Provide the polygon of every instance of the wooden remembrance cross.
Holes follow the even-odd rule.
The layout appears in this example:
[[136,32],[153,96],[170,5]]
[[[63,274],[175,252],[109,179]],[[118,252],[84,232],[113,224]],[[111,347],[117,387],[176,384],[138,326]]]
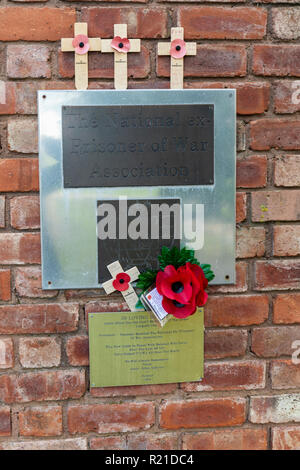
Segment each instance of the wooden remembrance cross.
[[[136,311],[135,305],[138,301],[138,297],[136,293],[131,284],[131,282],[136,281],[138,278],[140,273],[137,267],[132,267],[124,273],[130,277],[127,288],[121,292],[125,300],[131,311]],[[112,279],[103,283],[102,286],[107,294],[111,294],[113,292],[117,290],[113,284],[118,274],[124,274],[123,270],[119,261],[115,261],[107,266],[107,268],[112,276]]]
[[[140,39],[132,39],[128,40],[127,35],[127,24],[114,24],[114,39],[102,39],[102,53],[114,53],[114,81],[115,89],[120,90],[127,88],[128,75],[127,68],[127,52],[140,52],[141,46]],[[116,43],[114,47],[113,41]],[[120,52],[123,48],[124,52]],[[116,41],[117,37],[120,40]],[[128,47],[124,47],[128,45]]]
[[76,89],[80,90],[84,90],[88,88],[88,52],[98,51],[99,53],[101,50],[101,38],[87,38],[87,23],[74,23],[74,38],[61,38],[61,52],[75,52],[75,85]]
[[[196,55],[196,43],[184,43],[186,50],[185,54],[179,58],[174,57],[171,50],[172,46],[176,41],[183,42],[184,38],[184,28],[180,27],[171,28],[171,43],[158,43],[158,55],[166,56],[167,55],[171,55],[170,85],[171,89],[183,89],[184,69],[184,55]],[[179,54],[182,45],[178,44],[174,47]]]

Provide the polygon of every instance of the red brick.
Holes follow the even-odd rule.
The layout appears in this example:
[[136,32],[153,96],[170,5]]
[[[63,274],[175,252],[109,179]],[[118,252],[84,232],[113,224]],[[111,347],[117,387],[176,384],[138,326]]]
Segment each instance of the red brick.
[[42,290],[41,285],[42,280],[41,275],[41,269],[39,266],[35,266],[27,267],[17,268],[15,272],[15,287],[17,292],[20,297],[37,298],[51,298],[57,295],[58,291],[54,290]]
[[29,338],[20,338],[19,343],[19,352],[20,362],[23,368],[31,368],[54,367],[59,367],[61,360],[61,344],[59,339],[54,337],[39,337],[37,338],[31,337]]
[[0,264],[16,264],[39,263],[41,262],[40,253],[40,235],[37,233],[0,233]]
[[68,408],[68,429],[71,434],[80,433],[87,433],[91,432],[102,433],[112,432],[129,432],[145,429],[149,429],[155,423],[155,407],[153,403],[149,402],[145,403],[99,404],[80,406],[73,406]]
[[181,388],[187,392],[196,392],[222,390],[248,390],[265,388],[266,364],[260,361],[250,360],[252,361],[224,362],[210,362],[205,364],[204,369],[204,379],[198,382],[182,383]]
[[284,186],[288,187],[295,186],[300,186],[300,155],[283,155],[275,158],[274,180],[275,186]]
[[243,296],[216,296],[210,297],[205,307],[205,322],[206,326],[241,326],[255,324],[260,324],[267,320],[269,309],[269,301],[267,295],[245,295]]
[[42,450],[46,451],[53,450],[87,450],[87,438],[78,438],[76,439],[67,439],[37,440],[29,441],[31,440],[19,441],[0,441],[0,450],[16,451],[17,450]]
[[102,437],[92,438],[90,442],[90,446],[91,450],[127,450],[126,439],[125,437],[117,436],[105,436],[107,437]]
[[247,210],[247,197],[246,193],[242,192],[238,192],[236,195],[236,222],[239,223],[243,222],[246,218]]
[[300,260],[279,260],[275,261],[256,261],[256,272],[255,289],[263,291],[268,290],[275,290],[296,289],[300,289]]
[[260,396],[251,397],[250,404],[250,412],[249,421],[255,423],[275,423],[296,422],[300,422],[300,394],[288,394],[290,395]]
[[291,81],[287,80],[288,81],[279,81],[275,82],[274,87],[274,109],[275,113],[288,113],[286,114],[294,113],[300,110],[300,80],[295,80]]
[[25,334],[58,333],[75,331],[78,327],[79,309],[78,304],[69,303],[59,304],[35,304],[31,305],[25,304],[0,306],[0,334]]
[[10,212],[11,226],[16,229],[22,230],[23,229],[35,229],[40,227],[40,211],[39,196],[18,196],[10,199]]
[[246,157],[237,159],[237,187],[246,188],[253,188],[262,187],[266,186],[267,180],[267,156],[259,156],[253,155]]
[[293,352],[292,343],[297,340],[300,340],[300,326],[288,326],[272,327],[270,326],[265,328],[254,328],[252,335],[252,340],[251,351],[256,355],[260,357],[279,357],[285,355],[291,356]]
[[272,427],[272,450],[299,450],[300,446],[300,426],[290,426],[288,427]]
[[14,365],[14,348],[12,339],[8,338],[0,338],[0,369],[5,369],[12,368]]
[[6,403],[12,403],[14,402],[21,403],[33,401],[45,401],[74,399],[82,397],[86,388],[84,371],[73,369],[68,370],[50,371],[44,371],[33,373],[29,373],[18,375],[2,375],[0,378],[0,399]]
[[[247,67],[247,59],[245,46],[241,45],[228,45],[211,44],[207,45],[197,45],[197,56],[188,56],[185,58],[184,77],[224,77],[245,76]],[[170,61],[169,57],[164,57],[160,56],[157,60],[157,76],[168,77],[170,76]]]
[[247,330],[231,329],[233,330],[227,329],[210,330],[206,329],[205,334],[205,339],[204,343],[205,351],[205,359],[220,359],[228,357],[240,357],[245,355],[247,347],[248,334]]
[[68,360],[71,365],[76,366],[80,366],[89,365],[89,343],[88,336],[74,336],[67,339],[66,349]]
[[5,159],[0,159],[0,192],[19,192],[38,191],[39,187],[38,159],[34,158],[13,158]]
[[62,410],[61,406],[49,406],[45,407],[38,407],[28,408],[19,412],[18,416],[19,418],[19,431],[20,435],[25,436],[44,437],[57,436],[62,434]]
[[262,119],[250,122],[250,144],[252,149],[257,150],[270,150],[271,148],[289,150],[296,150],[300,149],[300,120],[296,121],[297,120],[271,119]]
[[244,292],[248,290],[247,283],[247,263],[241,261],[237,261],[235,265],[236,271],[236,284],[227,284],[221,285],[209,286],[208,293],[235,293]]
[[45,45],[21,45],[9,44],[7,47],[7,75],[11,78],[25,78],[29,77],[36,78],[51,78],[50,53],[50,49]]
[[167,37],[169,33],[168,28],[168,17],[166,9],[162,7],[142,7],[128,8],[122,7],[122,10],[118,7],[93,7],[82,9],[82,21],[88,22],[89,26],[89,33],[90,37],[113,38],[113,23],[124,23],[128,24],[128,38],[148,38],[150,39]]
[[183,434],[183,438],[182,449],[185,450],[266,450],[268,447],[268,436],[267,429],[259,428],[261,429],[253,428],[243,428],[239,429],[234,429],[218,431],[210,431],[193,434]]
[[300,254],[300,225],[279,225],[274,227],[274,245],[273,249],[274,253],[274,256],[296,256]]
[[275,191],[261,191],[252,193],[252,220],[255,222],[278,221],[296,221],[300,219],[299,207],[300,203],[300,190],[277,190]]
[[0,436],[10,436],[11,434],[11,425],[10,408],[5,406],[1,406],[3,407],[0,407]]
[[237,230],[236,254],[237,258],[243,258],[260,257],[265,254],[265,228],[261,227],[249,227],[241,226]]
[[36,118],[31,117],[29,118],[23,118],[11,120],[8,123],[7,129],[8,141],[8,147],[10,151],[21,153],[38,153],[38,126]]
[[247,145],[246,125],[244,121],[239,121],[237,122],[236,133],[236,144],[237,152],[243,152],[246,150],[247,146]]
[[6,269],[1,270],[0,268],[0,300],[4,301],[8,301],[11,300],[11,275],[10,270]]
[[19,6],[15,7],[9,7],[2,7],[0,11],[0,24],[5,25],[0,32],[0,41],[16,41],[20,40],[31,41],[57,41],[64,37],[73,37],[73,25],[76,20],[76,9],[60,7],[48,8],[49,7],[37,8],[28,8]]
[[265,9],[244,7],[236,8],[232,8],[200,6],[194,7],[182,7],[178,9],[178,15],[179,25],[185,28],[185,39],[262,39],[266,33],[267,13]]
[[5,204],[6,206],[5,200],[5,196],[0,196],[0,228],[4,228],[5,226]]
[[25,81],[15,82],[16,92],[16,112],[19,114],[37,114],[37,90],[63,90],[74,89],[74,83],[70,81],[50,81],[40,80],[38,81]]
[[97,397],[108,397],[131,396],[156,395],[166,394],[173,393],[177,388],[177,384],[163,384],[159,385],[145,385],[129,386],[107,387],[95,387],[91,388],[90,392],[92,396]]
[[300,45],[264,44],[266,45],[253,45],[253,72],[255,75],[274,76],[280,76],[284,77],[289,76],[300,76]]
[[273,322],[277,324],[287,324],[300,323],[300,294],[294,294],[288,293],[290,294],[280,294],[276,296],[274,300],[273,313]]
[[[271,362],[271,367],[270,372],[272,387],[274,389],[287,389],[298,388],[299,390],[300,384],[300,364],[294,364],[292,360],[275,360]],[[299,338],[299,346],[300,344],[300,336]]]
[[177,450],[177,443],[178,437],[174,434],[149,434],[143,433],[145,434],[132,434],[128,435],[128,450]]
[[296,7],[288,8],[272,9],[272,25],[273,35],[275,38],[287,40],[295,40],[300,38],[300,10]]
[[15,84],[10,82],[8,82],[0,81],[0,115],[13,114],[17,113],[16,112],[16,95]]
[[162,405],[160,412],[160,427],[168,429],[192,428],[230,426],[236,426],[245,423],[245,400],[241,398],[228,398],[217,398],[170,402],[168,401]]
[[110,298],[106,298],[96,301],[88,302],[85,306],[85,312],[87,316],[89,313],[106,312],[116,312],[129,311],[129,307],[128,306],[122,297],[118,299],[114,298],[113,300]]

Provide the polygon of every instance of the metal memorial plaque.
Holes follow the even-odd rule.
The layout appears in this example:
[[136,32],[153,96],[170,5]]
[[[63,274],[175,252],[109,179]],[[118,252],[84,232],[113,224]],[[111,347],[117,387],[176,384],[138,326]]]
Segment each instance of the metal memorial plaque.
[[[38,91],[39,119],[39,152],[43,289],[101,288],[102,274],[106,268],[106,256],[112,256],[112,250],[99,247],[97,224],[97,202],[127,200],[142,201],[149,200],[180,201],[182,231],[180,245],[192,248],[200,262],[211,264],[216,276],[212,284],[230,284],[235,282],[235,181],[236,101],[235,90],[228,89],[206,90],[142,90]],[[130,249],[124,254],[127,266],[136,264],[135,250]],[[158,256],[156,240],[145,257],[145,263]],[[143,238],[135,240],[136,252],[143,244]],[[141,116],[141,128],[138,120]]]
[[102,387],[186,382],[199,381],[203,376],[203,335],[204,331],[203,324],[203,309],[199,309],[196,313],[188,318],[179,320],[175,318],[170,319],[163,328],[159,328],[155,322],[150,312],[136,312],[94,313],[89,314],[90,373],[90,381],[91,387]]
[[62,132],[64,187],[69,188],[140,186],[211,185],[214,180],[214,118],[213,105],[169,105],[75,106],[62,106]]

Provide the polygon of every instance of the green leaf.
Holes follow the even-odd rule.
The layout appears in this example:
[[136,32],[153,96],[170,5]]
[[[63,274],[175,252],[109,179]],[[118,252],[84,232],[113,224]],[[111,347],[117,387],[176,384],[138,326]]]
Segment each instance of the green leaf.
[[137,282],[136,286],[143,291],[147,290],[155,281],[156,277],[158,271],[149,270],[140,274]]
[[205,264],[201,264],[200,266],[203,270],[205,276],[208,281],[209,282],[213,280],[215,276],[212,270],[211,269],[211,265]]
[[135,307],[137,310],[140,309],[144,309],[144,307],[140,299],[139,299],[136,304]]
[[163,246],[161,251],[161,255],[158,256],[159,263],[162,270],[164,270],[167,265],[173,265],[176,269],[181,266],[185,265],[188,262],[199,265],[199,261],[194,257],[194,250],[190,250],[184,247],[180,250],[176,247],[170,248]]

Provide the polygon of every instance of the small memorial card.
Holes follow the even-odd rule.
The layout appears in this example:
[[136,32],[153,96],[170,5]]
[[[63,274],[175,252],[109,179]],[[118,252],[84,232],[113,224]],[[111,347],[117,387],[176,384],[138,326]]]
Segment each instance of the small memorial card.
[[171,318],[163,328],[158,328],[151,312],[135,312],[93,313],[89,314],[90,379],[91,387],[101,387],[158,384],[197,381],[201,380],[203,376],[203,338],[204,334],[203,309],[199,308],[195,314],[183,319]]

